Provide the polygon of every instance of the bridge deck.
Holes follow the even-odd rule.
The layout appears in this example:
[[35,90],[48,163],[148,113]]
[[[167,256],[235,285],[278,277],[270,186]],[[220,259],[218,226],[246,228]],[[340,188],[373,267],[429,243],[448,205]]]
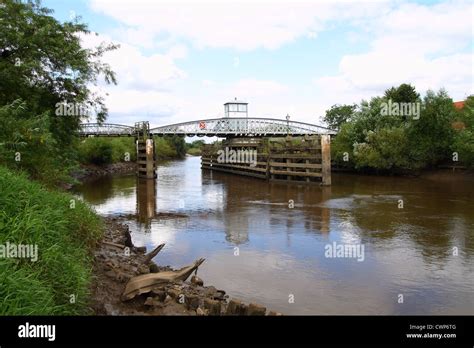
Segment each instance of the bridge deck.
[[[251,136],[255,137],[297,135],[335,134],[334,131],[324,127],[307,123],[269,118],[218,118],[193,121],[157,127],[150,129],[149,134],[160,136],[169,135],[223,137],[234,136]],[[136,132],[135,127],[117,124],[84,123],[78,134],[82,136],[135,136]]]

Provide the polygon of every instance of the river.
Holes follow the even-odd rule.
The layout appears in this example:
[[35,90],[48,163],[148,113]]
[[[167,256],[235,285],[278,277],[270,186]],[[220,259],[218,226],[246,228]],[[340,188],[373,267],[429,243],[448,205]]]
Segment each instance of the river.
[[[149,250],[161,243],[167,244],[154,260],[159,264],[180,268],[201,257],[207,259],[197,273],[205,283],[226,291],[231,297],[264,305],[269,309],[288,314],[449,314],[474,314],[474,180],[469,177],[444,175],[434,178],[380,177],[332,173],[332,187],[279,183],[222,173],[200,170],[200,157],[189,157],[180,161],[172,161],[159,165],[156,185],[151,181],[138,183],[134,174],[110,176],[87,182],[76,188],[78,194],[103,216],[120,216],[130,228],[135,245],[146,245]],[[164,213],[184,214],[182,218],[169,218]]]

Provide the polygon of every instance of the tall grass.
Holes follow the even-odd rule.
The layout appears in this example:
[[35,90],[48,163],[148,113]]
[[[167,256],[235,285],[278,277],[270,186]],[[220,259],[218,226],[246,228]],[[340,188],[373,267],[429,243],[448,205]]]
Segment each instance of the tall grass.
[[[38,246],[38,259],[35,263],[28,259],[0,258],[0,315],[70,315],[87,313],[88,288],[90,283],[92,259],[91,250],[102,234],[103,228],[101,220],[88,206],[69,194],[50,191],[39,184],[28,180],[26,175],[0,167],[0,244],[32,244]],[[72,294],[75,298],[75,303],[71,303]]]

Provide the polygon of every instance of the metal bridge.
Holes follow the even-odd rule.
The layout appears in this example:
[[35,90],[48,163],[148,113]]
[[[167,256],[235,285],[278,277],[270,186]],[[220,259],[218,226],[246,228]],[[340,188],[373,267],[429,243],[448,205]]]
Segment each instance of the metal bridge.
[[[312,124],[300,122],[269,118],[229,117],[224,118],[206,119],[186,122],[151,128],[148,134],[159,136],[169,135],[222,137],[235,136],[249,136],[253,137],[297,135],[336,134],[336,132],[327,128]],[[135,136],[139,130],[136,127],[117,124],[113,124],[83,123],[79,132],[79,136]]]

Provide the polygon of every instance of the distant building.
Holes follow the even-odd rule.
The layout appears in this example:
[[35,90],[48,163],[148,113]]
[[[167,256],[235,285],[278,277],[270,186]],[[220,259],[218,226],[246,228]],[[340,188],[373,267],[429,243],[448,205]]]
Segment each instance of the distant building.
[[[460,131],[460,130],[464,130],[466,127],[463,121],[453,121],[451,125],[453,129]],[[462,110],[463,109],[465,105],[465,101],[458,101],[453,103],[454,107],[458,110]]]

